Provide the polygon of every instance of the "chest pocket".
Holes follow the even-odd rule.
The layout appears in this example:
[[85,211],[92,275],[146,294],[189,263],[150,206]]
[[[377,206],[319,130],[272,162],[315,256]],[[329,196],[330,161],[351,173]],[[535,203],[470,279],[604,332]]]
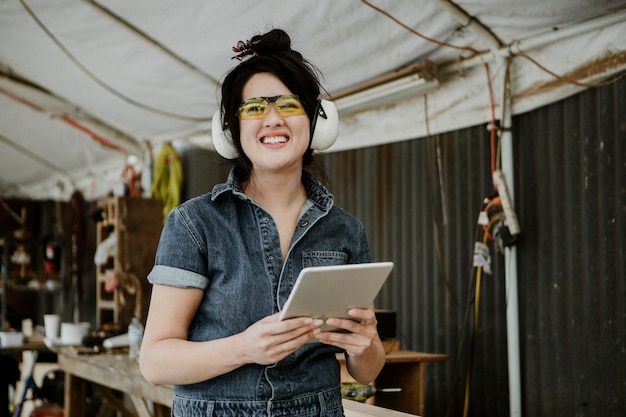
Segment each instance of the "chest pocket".
[[342,265],[347,263],[348,258],[348,254],[338,251],[311,251],[302,253],[303,268],[310,267],[319,266]]

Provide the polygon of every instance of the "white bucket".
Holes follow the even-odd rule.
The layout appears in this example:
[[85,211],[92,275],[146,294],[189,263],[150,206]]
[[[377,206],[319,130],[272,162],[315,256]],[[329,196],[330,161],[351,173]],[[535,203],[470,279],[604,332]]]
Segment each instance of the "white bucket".
[[66,345],[81,345],[84,337],[87,335],[90,329],[90,322],[81,322],[79,323],[61,323],[61,344]]

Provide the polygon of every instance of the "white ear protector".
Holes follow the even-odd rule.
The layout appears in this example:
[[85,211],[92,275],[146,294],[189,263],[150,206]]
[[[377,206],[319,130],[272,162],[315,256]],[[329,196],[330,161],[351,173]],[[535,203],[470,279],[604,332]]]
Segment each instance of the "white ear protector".
[[[310,146],[311,149],[320,151],[325,150],[333,145],[338,135],[338,126],[339,122],[337,109],[335,104],[330,101],[321,99],[318,103],[318,108],[315,113],[314,118],[311,122],[311,126],[312,136]],[[234,159],[238,157],[237,150],[233,143],[230,131],[222,129],[221,113],[219,109],[215,111],[212,120],[212,140],[216,151],[223,157],[227,159]]]
[[315,113],[314,119],[311,124],[311,133],[312,135],[310,147],[314,150],[321,151],[328,149],[334,144],[337,138],[338,134],[339,121],[337,108],[334,102],[322,99],[318,103],[317,109]]
[[222,126],[221,113],[219,107],[215,112],[212,118],[212,139],[216,152],[223,157],[227,159],[236,159],[238,154],[237,150],[232,141],[232,137],[229,130],[223,131]]

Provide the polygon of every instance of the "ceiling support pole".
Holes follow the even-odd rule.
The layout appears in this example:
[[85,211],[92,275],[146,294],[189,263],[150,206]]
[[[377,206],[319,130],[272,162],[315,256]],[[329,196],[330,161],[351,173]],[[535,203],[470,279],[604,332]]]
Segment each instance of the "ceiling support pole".
[[[519,318],[518,291],[518,275],[516,251],[516,245],[505,247],[504,253],[505,287],[507,338],[507,345],[510,417],[522,417],[520,353]],[[507,77],[504,77],[502,110],[501,131],[500,143],[501,147],[501,169],[505,179],[511,202],[514,208],[514,165],[512,123],[512,93],[510,95]]]
[[[509,385],[509,417],[522,417],[520,351],[519,322],[518,285],[516,247],[512,245],[504,248],[505,288],[507,336],[508,379]],[[500,164],[512,206],[514,209],[514,163],[512,125],[512,95],[510,91],[509,78],[506,74],[502,79],[502,90],[503,94],[502,107],[502,117],[500,129],[500,143],[501,149]],[[503,47],[502,41],[478,21],[450,0],[436,0],[441,6],[460,22],[469,25],[472,31],[491,48],[491,54],[496,55],[498,51],[502,51],[503,55],[496,56],[496,60],[504,63],[507,75],[509,68],[507,61],[510,55],[510,47]]]

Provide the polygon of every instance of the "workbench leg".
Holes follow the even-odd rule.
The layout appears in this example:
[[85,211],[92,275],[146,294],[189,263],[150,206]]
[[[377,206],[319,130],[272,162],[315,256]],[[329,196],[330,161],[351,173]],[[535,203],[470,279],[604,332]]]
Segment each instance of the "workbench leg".
[[419,386],[418,391],[418,416],[425,416],[425,404],[426,400],[425,387],[425,371],[426,363],[420,362],[418,365],[418,381]]
[[100,385],[96,385],[99,392],[103,395],[104,399],[103,406],[108,405],[112,406],[115,410],[122,414],[123,417],[137,417],[137,415],[130,409],[126,406],[123,400],[117,397],[115,392],[111,389],[107,387]]
[[130,395],[130,397],[134,406],[138,416],[141,417],[152,417],[152,415],[148,409],[144,399],[135,395]]
[[85,417],[86,381],[80,378],[78,378],[67,372],[65,374],[64,405],[64,417]]
[[154,416],[157,417],[170,417],[171,413],[171,408],[167,406],[155,403],[154,406]]

